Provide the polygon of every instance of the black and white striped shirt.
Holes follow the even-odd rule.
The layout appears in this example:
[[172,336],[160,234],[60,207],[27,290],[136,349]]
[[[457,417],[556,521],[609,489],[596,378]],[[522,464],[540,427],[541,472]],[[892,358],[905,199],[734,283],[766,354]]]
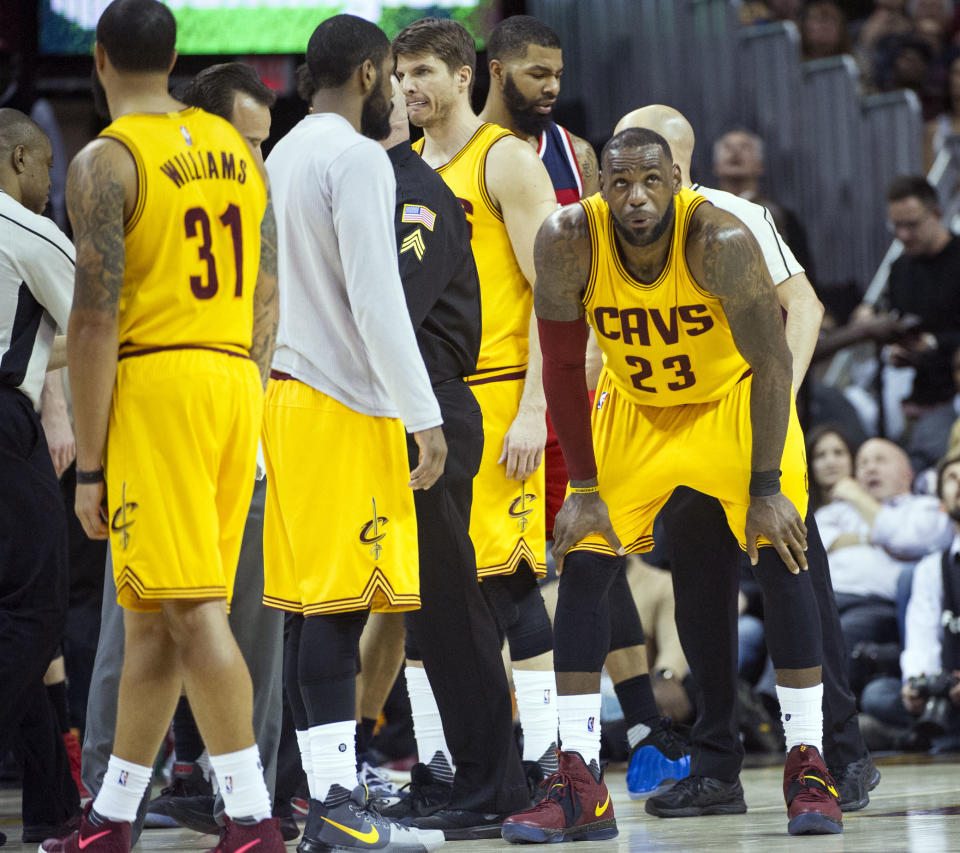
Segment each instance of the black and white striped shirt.
[[37,410],[52,343],[58,327],[65,331],[72,300],[74,285],[75,251],[73,245],[52,221],[32,212],[0,190],[0,385],[17,389],[27,394]]

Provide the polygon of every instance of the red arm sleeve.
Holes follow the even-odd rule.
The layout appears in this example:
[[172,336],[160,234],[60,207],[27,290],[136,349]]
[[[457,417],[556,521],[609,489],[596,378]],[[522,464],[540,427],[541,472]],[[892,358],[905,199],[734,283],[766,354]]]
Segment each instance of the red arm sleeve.
[[538,327],[543,359],[542,376],[547,407],[563,453],[570,479],[574,481],[589,480],[596,477],[597,471],[590,424],[590,402],[586,384],[585,363],[588,328],[583,318],[573,321],[556,321],[538,317]]

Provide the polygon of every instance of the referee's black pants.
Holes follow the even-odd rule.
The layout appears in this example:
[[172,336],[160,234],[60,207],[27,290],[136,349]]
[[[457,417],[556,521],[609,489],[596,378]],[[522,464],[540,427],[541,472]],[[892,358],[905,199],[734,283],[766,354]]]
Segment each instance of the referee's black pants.
[[15,745],[24,754],[23,818],[25,825],[58,825],[79,811],[78,793],[72,782],[63,741],[42,680],[61,640],[67,612],[69,587],[65,509],[41,423],[28,397],[15,389],[0,386],[0,754]]
[[[482,414],[470,389],[460,380],[440,384],[434,389],[443,417],[443,430],[448,448],[445,472],[431,489],[414,491],[419,543],[421,609],[407,614],[405,621],[412,645],[420,654],[438,706],[446,740],[456,767],[450,808],[481,812],[514,813],[529,805],[527,786],[513,734],[511,702],[496,625],[478,585],[474,547],[468,534],[472,495],[472,484],[479,467],[483,445]],[[408,440],[411,469],[418,464],[419,450],[411,436]]]
[[[720,501],[684,487],[676,489],[661,513],[668,541],[676,605],[675,614],[679,637],[697,688],[697,717],[693,729],[691,773],[731,781],[738,777],[744,753],[739,739],[736,712],[737,645],[737,600],[739,585],[739,567],[743,554],[729,529]],[[828,766],[838,769],[868,753],[858,725],[856,702],[847,679],[846,653],[827,560],[812,511],[806,516],[808,568],[819,612],[819,625],[810,625],[811,631],[822,631],[823,665],[824,754]]]

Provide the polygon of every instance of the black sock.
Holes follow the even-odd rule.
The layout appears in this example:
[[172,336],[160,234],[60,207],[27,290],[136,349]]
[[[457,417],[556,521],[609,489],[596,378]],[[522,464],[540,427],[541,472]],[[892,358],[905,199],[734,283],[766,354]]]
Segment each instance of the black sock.
[[55,684],[47,685],[46,689],[50,700],[54,708],[60,733],[63,734],[70,730],[66,697],[66,682],[62,681]]
[[377,721],[375,719],[363,717],[358,724],[356,736],[358,763],[361,759],[361,756],[368,751],[373,736]]
[[181,696],[175,711],[173,719],[173,727],[176,758],[178,762],[196,762],[204,750],[204,744],[197,727],[186,696]]
[[621,681],[613,686],[622,708],[626,725],[628,730],[639,723],[653,729],[660,720],[660,715],[653,696],[650,674],[644,674]]

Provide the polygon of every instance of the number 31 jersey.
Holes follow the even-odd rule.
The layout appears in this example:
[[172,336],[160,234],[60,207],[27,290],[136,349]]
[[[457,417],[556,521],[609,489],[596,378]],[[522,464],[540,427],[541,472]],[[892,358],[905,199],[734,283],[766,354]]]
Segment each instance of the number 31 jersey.
[[194,107],[165,114],[130,114],[117,119],[99,134],[124,144],[136,162],[138,187],[136,206],[125,226],[125,266],[118,312],[120,352],[156,347],[213,346],[248,353],[252,339],[253,297],[260,259],[260,226],[266,204],[266,188],[248,145],[228,122]]
[[675,210],[673,236],[664,269],[654,282],[644,283],[631,277],[620,257],[611,212],[599,193],[580,202],[587,214],[591,243],[591,270],[583,299],[586,315],[604,355],[605,368],[614,384],[634,403],[662,407],[720,400],[749,372],[749,366],[738,351],[719,299],[699,286],[687,267],[684,250],[692,214],[706,198],[684,187],[674,198]]

